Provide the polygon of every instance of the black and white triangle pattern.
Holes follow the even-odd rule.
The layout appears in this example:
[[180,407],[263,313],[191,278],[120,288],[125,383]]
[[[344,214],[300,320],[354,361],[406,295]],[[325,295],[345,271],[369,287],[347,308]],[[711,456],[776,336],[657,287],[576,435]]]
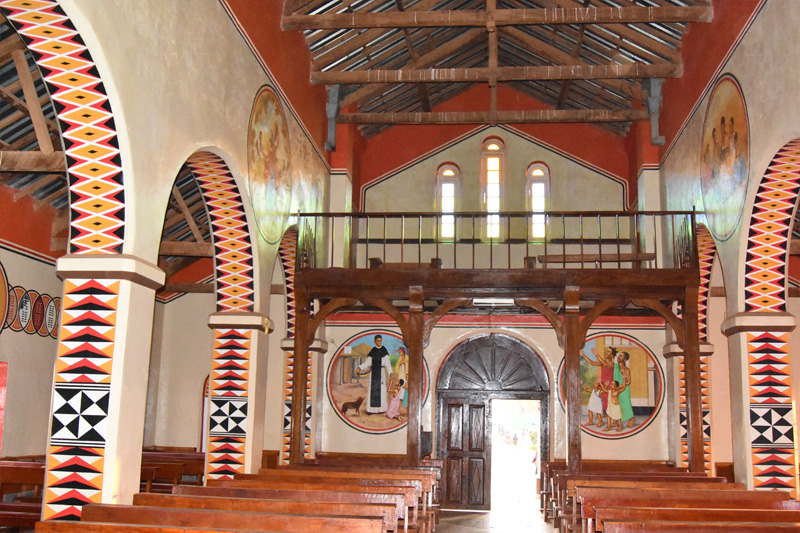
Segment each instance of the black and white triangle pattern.
[[213,436],[246,436],[246,422],[247,418],[248,402],[246,397],[228,398],[215,397],[211,399],[211,409],[209,433]]
[[53,416],[51,432],[51,444],[61,446],[104,447],[107,436],[107,424],[110,390],[110,384],[78,384],[56,383],[54,390],[53,407]]
[[762,405],[750,405],[751,444],[759,446],[770,445],[793,446],[794,440],[793,434],[794,430],[792,419],[792,407],[788,405],[766,407]]

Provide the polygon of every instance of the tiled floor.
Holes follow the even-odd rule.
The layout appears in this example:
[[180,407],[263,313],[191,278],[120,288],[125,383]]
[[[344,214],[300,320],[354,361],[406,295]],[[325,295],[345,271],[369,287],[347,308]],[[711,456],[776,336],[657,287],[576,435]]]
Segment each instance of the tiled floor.
[[552,533],[557,531],[542,519],[537,507],[532,506],[528,509],[517,509],[495,510],[491,512],[453,512],[443,511],[439,523],[436,528],[436,533]]

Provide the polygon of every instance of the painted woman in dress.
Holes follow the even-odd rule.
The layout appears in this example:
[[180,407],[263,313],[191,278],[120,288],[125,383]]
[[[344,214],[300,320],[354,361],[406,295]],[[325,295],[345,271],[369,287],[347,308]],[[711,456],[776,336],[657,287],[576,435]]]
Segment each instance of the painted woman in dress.
[[618,382],[622,388],[619,393],[619,404],[621,412],[621,423],[628,420],[626,427],[630,428],[634,426],[635,422],[630,395],[631,372],[627,365],[630,355],[626,352],[619,352],[616,357],[614,368],[614,380]]

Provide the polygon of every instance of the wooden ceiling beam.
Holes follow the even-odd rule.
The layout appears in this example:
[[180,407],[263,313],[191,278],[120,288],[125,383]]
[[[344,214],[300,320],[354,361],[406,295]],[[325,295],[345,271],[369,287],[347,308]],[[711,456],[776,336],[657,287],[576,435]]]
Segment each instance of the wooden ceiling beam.
[[[508,27],[504,29],[504,34],[510,38],[515,40],[539,55],[559,65],[570,65],[591,66],[591,65],[536,38],[517,28]],[[605,79],[598,83],[611,90],[639,100],[644,100],[645,95],[641,88],[617,79]]]
[[485,27],[491,17],[497,26],[518,25],[602,24],[619,24],[665,22],[710,22],[714,9],[710,6],[664,6],[660,7],[598,7],[582,9],[554,8],[524,9],[499,9],[491,11],[447,10],[432,11],[331,13],[314,15],[292,15],[282,17],[282,30],[385,28],[451,27],[458,26]]
[[[495,115],[496,122],[500,124],[539,123],[627,122],[638,120],[646,120],[650,117],[646,110],[620,110],[616,111],[595,109],[586,110],[537,110],[515,111],[497,111]],[[410,112],[408,113],[343,113],[338,116],[338,123],[375,124],[395,125],[402,124],[436,124],[440,125],[451,124],[485,124],[490,122],[490,112]]]
[[198,227],[182,196],[181,192],[177,186],[173,186],[173,196],[177,203],[179,208],[191,230],[196,241],[201,243],[204,242],[203,236]]
[[202,257],[214,257],[214,247],[212,243],[163,240],[160,246],[159,255],[166,256],[179,256]]
[[168,282],[157,292],[170,293],[215,293],[215,283],[178,283]]
[[21,49],[17,49],[11,53],[23,90],[26,104],[31,118],[38,142],[40,150],[45,153],[54,153],[54,147],[50,138],[47,120],[42,109],[31,72],[25,55],[25,51]]
[[[563,108],[567,98],[572,82],[571,80],[563,80],[556,105],[557,110]],[[582,24],[579,28],[578,35],[571,55],[575,58],[579,58],[581,49],[582,49],[584,40],[586,26]],[[590,0],[583,0],[583,8],[588,7]]]
[[339,84],[436,83],[466,82],[470,83],[487,82],[493,79],[499,82],[545,80],[612,79],[681,77],[681,65],[670,63],[652,65],[640,63],[623,65],[617,64],[596,65],[563,65],[481,68],[435,68],[427,69],[367,70],[315,72],[311,73],[311,83],[331,85]]
[[[408,67],[421,69],[434,65],[447,58],[458,50],[472,45],[485,39],[485,33],[479,29],[473,29],[465,32],[429,53],[430,54],[421,55],[418,60],[410,63]],[[386,85],[372,84],[361,88],[345,96],[340,104],[342,108],[354,103],[371,98],[384,92],[386,88]]]
[[38,151],[0,151],[0,172],[44,172],[51,173],[66,172],[66,167],[65,154],[61,151],[49,153],[45,153]]

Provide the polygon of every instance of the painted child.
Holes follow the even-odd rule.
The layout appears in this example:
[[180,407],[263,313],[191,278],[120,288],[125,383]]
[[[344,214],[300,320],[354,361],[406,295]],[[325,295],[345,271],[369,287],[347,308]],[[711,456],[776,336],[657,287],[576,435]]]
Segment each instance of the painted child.
[[597,420],[596,427],[601,427],[603,424],[603,403],[599,393],[604,392],[601,382],[597,381],[594,382],[592,389],[588,389],[581,380],[580,385],[585,391],[590,393],[590,397],[588,405],[588,412],[589,416],[588,425],[594,425],[594,417],[596,414]]
[[613,383],[603,388],[605,392],[609,393],[608,407],[606,412],[608,421],[607,426],[603,429],[608,432],[613,427],[617,427],[617,432],[621,432],[623,428],[622,423],[622,412],[619,400],[619,395],[626,389],[627,385],[620,385],[618,381],[614,380]]
[[398,383],[389,388],[389,392],[391,396],[388,409],[386,413],[386,417],[391,419],[395,418],[402,421],[404,417],[400,412],[400,406],[403,399],[403,386],[406,380],[400,379]]

